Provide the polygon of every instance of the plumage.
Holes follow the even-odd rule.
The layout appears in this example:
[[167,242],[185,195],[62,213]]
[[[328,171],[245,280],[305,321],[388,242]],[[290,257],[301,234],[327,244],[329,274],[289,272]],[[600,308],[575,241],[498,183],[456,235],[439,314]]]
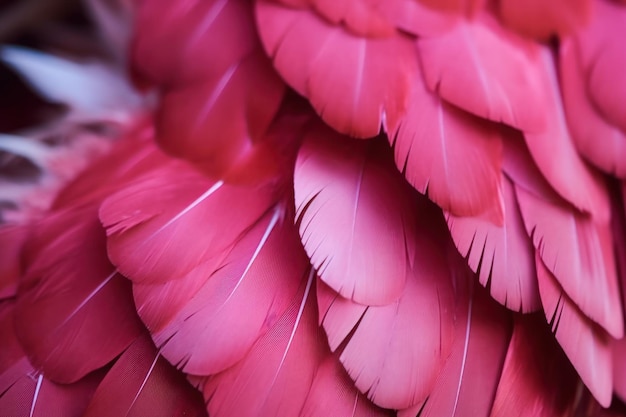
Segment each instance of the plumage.
[[[11,37],[36,49],[0,47],[0,130],[0,162],[0,414],[10,416],[352,416],[593,417],[626,415],[624,307],[626,301],[625,114],[624,1],[615,0],[557,0],[544,4],[534,0],[87,0],[46,2],[3,0],[0,6],[0,42]],[[17,83],[5,65],[31,85]]]
[[559,346],[555,341],[543,317],[536,315],[517,316],[514,322],[513,331],[502,373],[498,385],[491,417],[508,416],[548,417],[571,416],[577,403],[570,401],[576,396],[582,385]]
[[[271,69],[269,61],[264,55],[253,28],[252,11],[244,0],[217,0],[209,2],[195,1],[185,5],[162,1],[153,2],[142,9],[138,19],[139,32],[134,49],[138,72],[151,82],[161,86],[162,99],[159,103],[156,140],[170,154],[193,162],[213,175],[223,175],[254,152],[255,146],[263,137],[280,106],[284,91],[284,85]],[[158,33],[152,32],[155,27],[159,27]],[[230,50],[228,54],[221,53],[224,49]],[[163,47],[171,53],[163,54]]]
[[538,133],[525,132],[525,140],[532,157],[541,173],[552,187],[564,198],[579,210],[592,214],[597,220],[607,222],[609,217],[609,207],[602,181],[599,175],[588,167],[576,151],[569,131],[563,110],[557,80],[556,71],[553,66],[553,58],[548,50],[544,48],[541,53],[541,61],[540,82],[546,98],[544,102],[548,122],[547,129]]

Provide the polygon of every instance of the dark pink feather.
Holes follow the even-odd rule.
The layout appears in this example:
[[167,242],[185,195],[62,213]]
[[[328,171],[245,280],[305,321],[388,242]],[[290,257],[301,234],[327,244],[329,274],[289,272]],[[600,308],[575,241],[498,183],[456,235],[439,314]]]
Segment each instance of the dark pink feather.
[[15,329],[20,342],[33,365],[44,372],[46,377],[57,382],[67,383],[76,381],[92,371],[105,365],[122,352],[138,335],[142,327],[136,315],[129,282],[117,273],[106,257],[105,234],[98,221],[95,207],[88,207],[81,209],[60,211],[46,216],[36,227],[24,250],[26,272],[19,284],[15,314]]

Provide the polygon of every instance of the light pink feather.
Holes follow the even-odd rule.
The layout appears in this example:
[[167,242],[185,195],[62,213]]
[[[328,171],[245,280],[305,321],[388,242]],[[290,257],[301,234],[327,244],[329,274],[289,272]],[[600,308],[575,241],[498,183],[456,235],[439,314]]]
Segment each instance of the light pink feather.
[[307,98],[324,121],[341,133],[364,138],[377,136],[382,126],[393,125],[406,111],[417,60],[413,44],[407,36],[400,34],[385,39],[366,39],[350,34],[340,27],[330,25],[311,11],[290,9],[267,1],[258,1],[256,5],[257,22],[263,43],[277,70],[290,86]]
[[427,85],[445,100],[480,117],[507,124],[522,130],[540,132],[545,129],[547,121],[542,106],[535,104],[543,102],[542,88],[537,77],[537,57],[534,45],[524,41],[503,30],[493,21],[483,18],[473,21],[459,24],[452,30],[441,36],[418,39],[418,50]]
[[534,247],[526,231],[519,209],[512,182],[507,176],[502,175],[502,187],[504,199],[504,225],[499,227],[490,222],[488,215],[473,217],[459,217],[449,214],[447,220],[452,237],[461,255],[467,258],[468,264],[478,275],[481,284],[488,288],[493,298],[503,305],[515,311],[528,312],[537,310],[541,306],[538,292],[534,259]]
[[502,155],[502,146],[500,136],[496,127],[444,102],[437,96],[427,90],[418,71],[406,115],[399,122],[399,126],[392,126],[389,136],[398,169],[402,171],[409,182],[420,192],[426,194],[436,203],[445,210],[460,216],[476,215],[487,212],[493,215],[492,221],[498,223],[502,221],[500,179],[500,166]]
[[578,51],[574,42],[570,40],[561,41],[559,49],[561,90],[568,124],[573,139],[577,149],[585,159],[604,171],[624,179],[626,175],[626,133],[606,120],[590,100]]
[[[437,244],[438,237],[445,233],[444,219],[434,217],[428,208],[417,206],[415,215],[420,217],[420,225],[416,234],[410,259],[411,267],[402,296],[396,301],[384,306],[370,306],[358,304],[337,294],[321,282],[318,288],[320,315],[332,351],[339,351],[339,358],[358,389],[377,405],[387,408],[406,408],[422,402],[428,397],[438,374],[451,349],[455,322],[455,302],[453,288],[454,273],[445,256],[445,248]],[[431,205],[425,198],[422,204]]]
[[575,149],[574,144],[569,132],[564,112],[557,79],[554,60],[546,46],[541,52],[540,84],[545,94],[543,109],[547,117],[547,129],[538,133],[524,132],[527,145],[533,158],[544,177],[557,192],[579,210],[590,213],[599,221],[606,222],[609,218],[610,210],[605,188],[599,175],[587,166]]
[[413,252],[412,241],[415,230],[415,198],[411,189],[395,169],[390,153],[381,139],[365,142],[344,137],[321,125],[313,130],[305,139],[298,156],[294,178],[296,206],[301,238],[308,255],[322,280],[343,296],[364,304],[385,305],[395,300],[401,295],[410,270],[410,258]]
[[179,416],[202,417],[207,415],[202,399],[198,392],[191,387],[181,374],[177,372],[175,368],[162,358],[146,334],[141,336],[122,354],[108,372],[96,391],[84,415],[86,417],[107,417],[111,416],[130,417],[142,417],[147,416],[162,417]]
[[[300,283],[309,269],[308,259],[301,246],[292,218],[286,215],[284,208],[279,206],[270,212],[255,225],[237,242],[232,250],[208,273],[202,267],[200,275],[194,270],[186,277],[159,285],[137,285],[134,289],[139,314],[151,331],[153,340],[160,347],[164,357],[187,373],[198,375],[209,375],[221,372],[243,358],[258,338],[271,328],[292,302]],[[165,317],[169,317],[167,325],[154,326]]]
[[543,317],[539,315],[518,315],[515,319],[513,332],[490,417],[567,417],[575,414],[578,401],[571,401],[578,395],[582,383],[552,334]]
[[539,288],[545,315],[557,340],[587,387],[602,406],[607,407],[611,402],[613,374],[610,339],[602,329],[587,318],[565,293],[554,276],[546,267],[537,252],[536,259]]
[[[108,240],[107,244],[109,257],[122,273],[137,283],[157,283],[182,278],[192,270],[229,250],[240,235],[260,218],[274,202],[273,191],[267,187],[257,188],[231,185],[209,179],[182,161],[171,161],[163,166],[154,167],[151,172],[107,198],[100,207],[100,218],[107,230]],[[213,272],[209,265],[207,273]]]
[[89,207],[83,209],[62,211],[49,215],[38,224],[24,251],[26,271],[19,284],[15,314],[15,329],[20,342],[33,365],[44,372],[47,377],[57,382],[67,383],[76,381],[92,371],[105,365],[122,352],[138,335],[142,327],[136,315],[129,282],[117,273],[106,257],[105,235],[98,221],[95,208]]

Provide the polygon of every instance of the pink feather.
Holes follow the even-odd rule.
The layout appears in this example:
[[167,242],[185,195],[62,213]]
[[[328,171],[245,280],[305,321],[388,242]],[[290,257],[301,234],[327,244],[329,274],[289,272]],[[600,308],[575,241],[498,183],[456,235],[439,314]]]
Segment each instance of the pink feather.
[[551,333],[543,318],[536,315],[525,315],[516,317],[512,336],[490,417],[566,417],[574,415],[576,403],[570,400],[576,396],[581,384],[579,378]]
[[541,103],[543,99],[542,87],[537,77],[537,54],[534,45],[517,38],[501,29],[495,22],[483,18],[472,22],[465,22],[458,25],[452,30],[441,36],[418,39],[419,54],[427,85],[433,91],[437,93],[445,100],[480,117],[510,125],[521,130],[539,132],[545,129],[547,121],[542,107],[531,103]]
[[554,275],[563,289],[584,314],[599,324],[616,338],[622,338],[624,325],[616,273],[616,268],[609,227],[594,223],[592,219],[576,212],[565,204],[555,205],[536,197],[518,186],[516,192],[527,232],[532,235],[533,243],[545,265]]
[[548,49],[544,48],[541,53],[540,84],[545,92],[544,109],[547,116],[548,124],[547,129],[538,133],[525,132],[525,139],[531,154],[539,169],[545,178],[556,191],[579,210],[590,213],[599,221],[608,222],[610,212],[608,200],[601,178],[585,164],[576,150],[568,129],[563,110],[553,58]]
[[390,153],[381,140],[364,142],[343,137],[329,129],[321,126],[311,131],[305,139],[299,153],[294,177],[296,206],[301,238],[308,255],[323,281],[345,297],[364,304],[385,305],[397,299],[401,294],[410,271],[410,258],[413,252],[412,244],[415,231],[415,200],[411,189],[395,169]]
[[481,284],[490,290],[492,297],[503,305],[515,311],[528,312],[537,310],[541,306],[538,292],[534,259],[534,247],[525,229],[512,182],[507,176],[503,174],[502,181],[504,200],[504,225],[499,227],[490,222],[488,215],[476,217],[460,217],[448,215],[447,219],[450,232],[461,255],[467,258],[469,266],[477,273]]
[[137,338],[118,359],[108,372],[97,389],[84,415],[86,417],[106,417],[110,416],[137,417],[151,416],[158,417],[183,416],[196,417],[207,416],[201,397],[170,364],[161,357],[147,335]]
[[433,216],[428,207],[430,203],[423,198],[422,205],[415,208],[416,215],[421,217],[420,226],[412,244],[413,251],[410,255],[410,270],[403,293],[398,300],[383,306],[370,306],[358,304],[340,296],[322,283],[318,287],[320,317],[328,337],[331,350],[339,352],[339,358],[358,389],[377,405],[387,408],[405,408],[424,401],[432,389],[435,379],[451,349],[455,321],[453,284],[454,274],[444,254],[445,248],[436,244],[437,238],[446,232],[442,219]]
[[580,62],[580,57],[574,42],[570,40],[561,42],[559,51],[560,63],[561,89],[569,128],[577,149],[586,160],[606,172],[624,179],[626,175],[626,132],[611,124],[606,120],[589,99],[582,66]]
[[589,21],[592,14],[592,0],[564,0],[545,2],[538,0],[525,1],[515,0],[500,0],[499,5],[499,14],[507,26],[525,35],[542,41],[549,40],[550,36],[557,35],[564,37],[584,27]]
[[231,416],[236,415],[241,417],[262,416],[290,417],[299,415],[312,385],[316,370],[321,362],[327,349],[321,342],[323,337],[316,323],[314,274],[312,270],[302,284],[298,293],[289,309],[283,314],[269,331],[255,343],[244,359],[229,369],[208,379],[203,389],[204,396],[208,404],[208,412],[213,417]]
[[349,416],[356,417],[390,417],[394,415],[391,411],[381,409],[374,405],[361,393],[355,388],[352,381],[342,367],[337,357],[329,353],[317,369],[313,382],[300,416],[305,417]]
[[[107,198],[100,207],[100,219],[107,230],[108,240],[107,244],[109,257],[122,273],[137,283],[160,283],[181,278],[200,265],[207,265],[207,274],[212,272],[211,265],[206,263],[230,250],[238,237],[261,217],[274,203],[274,190],[268,187],[257,188],[231,185],[209,179],[182,161],[171,161],[163,166],[154,167],[149,173]],[[215,227],[212,222],[219,222],[220,227]],[[190,245],[188,240],[193,237],[194,244]],[[223,207],[230,207],[225,212]]]
[[83,209],[62,211],[49,215],[38,224],[25,249],[24,255],[26,271],[19,284],[15,314],[15,328],[20,342],[33,365],[44,372],[47,377],[57,382],[67,383],[76,381],[92,371],[105,365],[122,352],[138,335],[142,327],[136,315],[129,283],[117,273],[106,257],[105,235],[97,219],[96,210],[90,206]]
[[[268,331],[289,306],[297,292],[299,284],[309,268],[308,261],[299,241],[297,232],[284,208],[279,206],[265,216],[246,233],[226,256],[208,274],[202,267],[200,275],[194,270],[184,278],[159,285],[135,285],[135,297],[140,315],[151,331],[153,339],[166,358],[187,373],[198,375],[209,375],[221,372],[243,358],[258,338]],[[167,323],[159,327],[154,325],[160,320]],[[255,314],[241,314],[247,311]]]
[[271,68],[269,61],[263,54],[255,32],[251,5],[243,0],[195,1],[183,3],[160,1],[142,3],[139,8],[138,33],[133,54],[137,72],[162,89],[163,97],[159,106],[157,122],[157,142],[170,154],[195,163],[210,174],[222,175],[255,152],[257,144],[265,134],[280,106],[284,92],[284,85]]
[[626,23],[626,9],[622,6],[606,0],[599,0],[594,3],[595,12],[590,24],[586,29],[579,32],[576,40],[581,52],[581,60],[587,79],[587,90],[593,102],[609,122],[617,125],[622,131],[626,131],[626,109],[624,105],[626,101],[626,78],[623,69],[626,65],[626,51],[623,46],[620,35]]
[[393,126],[389,134],[390,142],[394,150],[396,165],[405,175],[408,181],[420,192],[426,194],[443,209],[461,216],[477,215],[486,212],[493,212],[492,221],[498,223],[502,221],[500,179],[500,166],[502,155],[502,143],[497,128],[442,101],[439,97],[428,91],[421,81],[421,75],[417,72],[408,110],[397,126]]
[[360,38],[326,22],[310,11],[291,9],[265,1],[257,1],[256,6],[257,22],[263,43],[277,70],[290,86],[309,99],[312,105],[325,122],[341,133],[364,138],[376,136],[382,126],[392,125],[405,113],[417,62],[413,44],[407,36],[399,34],[388,38],[378,39]]
[[557,340],[585,384],[601,405],[607,408],[611,401],[613,375],[610,339],[604,330],[589,320],[572,301],[563,290],[554,276],[546,267],[537,252],[536,259],[539,288],[545,315]]
[[471,275],[467,273],[465,282],[459,280],[459,302],[457,306],[457,325],[451,353],[437,378],[433,391],[425,403],[417,407],[399,412],[397,417],[414,417],[421,409],[420,417],[431,417],[448,416],[452,417],[473,416],[479,417],[488,415],[492,407],[499,377],[502,370],[511,333],[511,324],[507,312],[490,299],[485,290],[472,282]]
[[15,296],[17,289],[18,281],[22,273],[19,255],[25,242],[29,236],[30,230],[29,226],[17,225],[0,226],[0,263],[0,300],[13,297]]

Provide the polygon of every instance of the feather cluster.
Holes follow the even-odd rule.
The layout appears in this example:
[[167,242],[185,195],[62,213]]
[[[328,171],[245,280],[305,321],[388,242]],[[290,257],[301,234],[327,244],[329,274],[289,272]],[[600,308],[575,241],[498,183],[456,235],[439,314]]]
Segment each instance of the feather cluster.
[[[129,88],[126,78],[98,68],[21,49],[5,49],[1,58],[21,71],[45,98],[67,103],[73,116],[64,125],[104,119],[120,128],[119,140],[107,142],[105,155],[83,161],[51,188],[37,215],[7,218],[0,230],[0,408],[12,416],[421,416],[626,416],[626,351],[624,314],[626,279],[626,52],[620,40],[626,28],[626,5],[615,0],[537,1],[509,0],[142,0],[123,7],[135,20],[128,46],[110,29],[129,20],[98,1],[90,1],[115,50],[128,48],[134,83],[150,97]],[[0,149],[27,159],[54,175],[59,164],[25,139],[1,137]],[[105,82],[68,97],[58,85],[76,67],[85,79]]]

